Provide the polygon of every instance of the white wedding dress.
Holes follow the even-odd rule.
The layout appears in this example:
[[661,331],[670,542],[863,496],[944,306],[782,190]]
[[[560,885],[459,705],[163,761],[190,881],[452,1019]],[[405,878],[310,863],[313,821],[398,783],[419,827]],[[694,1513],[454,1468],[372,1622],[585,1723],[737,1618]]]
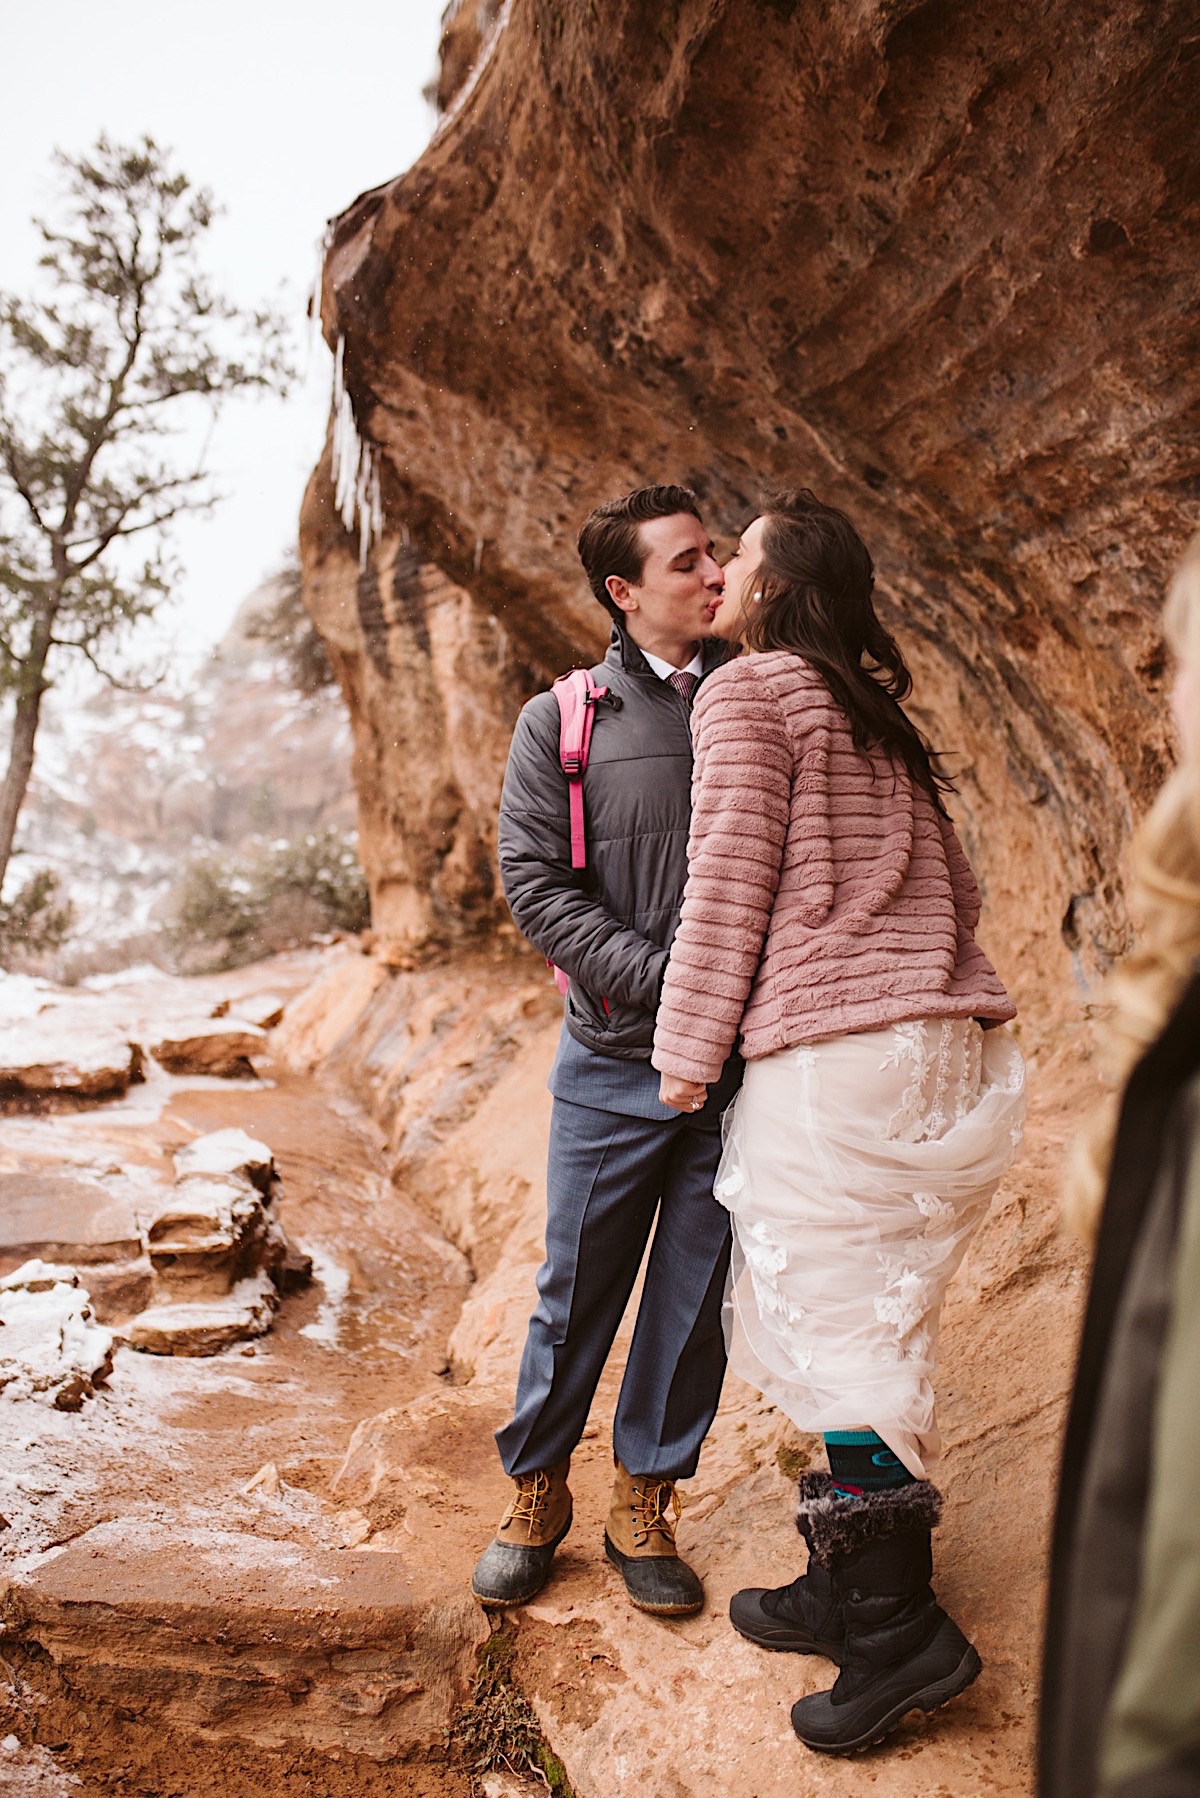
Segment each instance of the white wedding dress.
[[732,1371],[758,1388],[806,1432],[871,1427],[919,1479],[940,1454],[932,1383],[938,1322],[945,1289],[1021,1141],[1026,1103],[1023,1060],[1007,1027],[983,1031],[974,1020],[920,1020],[785,1050],[747,1064],[742,1090],[725,1117],[726,1147],[714,1191],[733,1217],[733,1255],[725,1315]]

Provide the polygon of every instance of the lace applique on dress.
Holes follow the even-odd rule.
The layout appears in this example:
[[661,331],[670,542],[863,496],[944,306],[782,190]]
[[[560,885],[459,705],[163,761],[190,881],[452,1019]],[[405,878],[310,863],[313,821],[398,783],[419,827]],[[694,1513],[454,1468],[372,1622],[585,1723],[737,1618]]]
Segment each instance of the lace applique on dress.
[[913,1195],[913,1200],[919,1212],[928,1220],[925,1226],[925,1235],[933,1232],[942,1224],[955,1218],[955,1207],[948,1201],[931,1191],[915,1191]]
[[921,1322],[929,1307],[929,1294],[928,1281],[910,1268],[906,1268],[891,1284],[886,1293],[875,1298],[874,1309],[877,1320],[893,1326],[898,1338],[902,1339],[910,1334]]
[[741,1191],[745,1183],[743,1171],[740,1167],[733,1165],[715,1187],[714,1192],[717,1198],[723,1200],[734,1196]]
[[888,1140],[911,1144],[940,1140],[953,1125],[962,1122],[978,1102],[982,1071],[982,1032],[976,1024],[945,1018],[901,1023],[894,1028],[893,1047],[880,1067],[889,1068],[910,1060],[913,1070],[900,1102],[890,1118],[887,1133]]
[[893,1043],[879,1065],[882,1070],[908,1060],[915,1060],[923,1066],[926,1058],[924,1044],[924,1024],[922,1020],[902,1021],[893,1027]]
[[786,1248],[779,1244],[765,1223],[760,1221],[751,1225],[741,1233],[742,1248],[747,1261],[757,1273],[769,1277],[783,1272],[787,1265],[788,1257]]
[[974,1020],[934,1018],[788,1048],[749,1065],[741,1094],[727,1117],[725,1157],[716,1180],[733,1217],[733,1281],[726,1312],[731,1370],[755,1384],[803,1431],[870,1425],[909,1445],[919,1461],[937,1450],[930,1410],[934,1344],[945,1289],[1019,1139],[1023,1097],[1019,1051],[1007,1031],[982,1032]]
[[[763,1316],[773,1316],[789,1326],[806,1317],[805,1309],[792,1300],[781,1286],[778,1277],[787,1271],[789,1259],[788,1251],[764,1222],[760,1220],[739,1232],[740,1248],[750,1272],[756,1302]],[[791,1343],[785,1335],[783,1341],[790,1358],[794,1359]]]
[[900,1103],[888,1121],[887,1140],[912,1143],[922,1140],[926,1134],[927,1103],[925,1093],[932,1065],[924,1020],[899,1023],[894,1029],[892,1046],[880,1065],[881,1071],[910,1061],[914,1066]]

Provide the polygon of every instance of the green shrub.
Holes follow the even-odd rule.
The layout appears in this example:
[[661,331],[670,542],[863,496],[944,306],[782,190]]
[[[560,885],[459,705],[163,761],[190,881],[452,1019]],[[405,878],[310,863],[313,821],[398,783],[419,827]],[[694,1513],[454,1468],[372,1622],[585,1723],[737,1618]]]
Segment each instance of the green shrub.
[[273,604],[256,616],[245,630],[250,639],[264,642],[279,658],[286,678],[297,693],[310,698],[336,685],[324,643],[304,605],[301,573],[297,562],[290,558],[278,576],[278,596]]
[[0,966],[8,967],[12,962],[35,957],[60,947],[68,936],[75,921],[74,909],[69,900],[62,896],[58,877],[50,870],[42,870],[29,878],[11,900],[0,903]]
[[187,972],[214,971],[239,966],[333,930],[358,931],[369,923],[369,896],[351,834],[328,829],[287,840],[276,840],[250,855],[200,858],[188,867],[175,893],[168,934],[180,967]]

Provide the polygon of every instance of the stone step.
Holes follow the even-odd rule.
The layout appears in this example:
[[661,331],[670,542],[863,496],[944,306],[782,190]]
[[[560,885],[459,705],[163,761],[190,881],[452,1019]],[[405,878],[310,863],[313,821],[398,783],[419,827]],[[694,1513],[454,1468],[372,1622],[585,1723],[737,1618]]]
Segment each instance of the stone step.
[[253,1077],[252,1057],[263,1053],[266,1045],[266,1032],[250,1022],[205,1019],[176,1025],[169,1034],[150,1045],[150,1055],[169,1073],[183,1076],[200,1075],[230,1078]]
[[241,1741],[257,1747],[348,1751],[383,1760],[430,1755],[441,1749],[444,1728],[469,1695],[477,1648],[489,1632],[479,1608],[461,1590],[418,1600],[400,1554],[323,1548],[223,1529],[182,1529],[151,1521],[115,1520],[100,1525],[13,1578],[0,1595],[4,1637],[44,1648],[82,1701],[205,1741]]

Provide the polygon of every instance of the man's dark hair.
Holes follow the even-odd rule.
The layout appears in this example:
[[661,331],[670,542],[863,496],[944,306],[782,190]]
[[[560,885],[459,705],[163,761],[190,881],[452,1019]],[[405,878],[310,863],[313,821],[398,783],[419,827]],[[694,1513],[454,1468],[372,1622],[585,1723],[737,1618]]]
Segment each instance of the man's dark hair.
[[616,620],[624,616],[609,596],[605,583],[610,576],[619,576],[634,585],[641,577],[646,554],[640,535],[639,525],[652,520],[687,513],[702,521],[696,494],[686,487],[672,485],[654,485],[605,502],[593,510],[582,524],[577,541],[579,554],[594,596]]

